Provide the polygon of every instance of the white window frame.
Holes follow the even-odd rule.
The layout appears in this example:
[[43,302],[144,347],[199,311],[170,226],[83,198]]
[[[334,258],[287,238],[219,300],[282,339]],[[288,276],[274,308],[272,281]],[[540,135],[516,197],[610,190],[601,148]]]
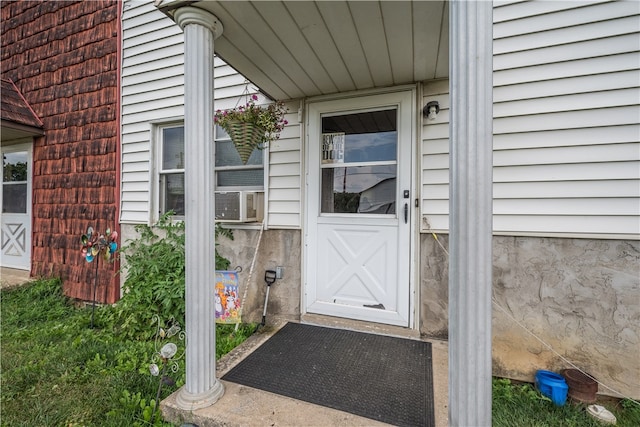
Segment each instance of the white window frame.
[[[215,191],[248,191],[265,192],[267,176],[267,148],[262,151],[262,165],[254,165],[220,166],[213,168],[216,179],[216,184]],[[163,175],[174,173],[185,173],[184,169],[163,169],[164,130],[170,128],[184,127],[184,122],[182,119],[153,124],[153,131],[154,139],[153,143],[154,161],[153,185],[154,193],[154,213],[151,217],[155,223],[166,211],[165,206],[166,202],[165,191],[165,186],[162,179]],[[217,174],[221,171],[246,170],[261,170],[263,174],[263,186],[217,186]],[[221,138],[217,138],[217,125],[214,130],[214,143],[221,141],[229,141],[228,135]],[[174,220],[184,220],[184,215],[174,215]]]
[[[185,169],[163,169],[163,162],[164,146],[163,131],[166,129],[184,127],[184,121],[175,121],[156,125],[156,140],[155,147],[156,157],[155,161],[156,169],[155,177],[154,181],[157,189],[156,193],[157,207],[156,211],[159,219],[159,217],[166,213],[167,209],[165,207],[166,202],[165,191],[165,186],[163,182],[162,177],[169,174],[181,173],[184,175]],[[174,215],[174,219],[179,220],[184,220],[184,215]]]

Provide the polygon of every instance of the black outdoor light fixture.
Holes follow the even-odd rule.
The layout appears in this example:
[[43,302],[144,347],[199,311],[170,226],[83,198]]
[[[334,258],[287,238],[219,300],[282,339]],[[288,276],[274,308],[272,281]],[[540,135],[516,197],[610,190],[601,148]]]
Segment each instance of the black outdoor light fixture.
[[430,120],[435,120],[436,117],[440,110],[439,103],[438,101],[429,101],[423,109],[423,116],[429,119]]

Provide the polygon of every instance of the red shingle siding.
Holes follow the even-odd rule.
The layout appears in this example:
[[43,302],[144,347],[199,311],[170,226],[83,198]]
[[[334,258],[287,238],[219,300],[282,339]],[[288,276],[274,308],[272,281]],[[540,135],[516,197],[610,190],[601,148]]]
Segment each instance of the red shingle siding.
[[[118,62],[119,26],[118,5],[116,1],[29,1],[3,2],[1,10],[2,22],[1,59],[3,77],[12,80],[44,124],[45,136],[35,140],[33,154],[33,199],[32,276],[58,276],[63,278],[65,293],[74,298],[93,300],[91,291],[96,264],[88,264],[80,255],[80,236],[90,225],[99,231],[116,227],[118,199],[117,189],[118,135]],[[97,298],[101,302],[115,303],[119,296],[119,281],[115,275],[115,266],[101,262]]]

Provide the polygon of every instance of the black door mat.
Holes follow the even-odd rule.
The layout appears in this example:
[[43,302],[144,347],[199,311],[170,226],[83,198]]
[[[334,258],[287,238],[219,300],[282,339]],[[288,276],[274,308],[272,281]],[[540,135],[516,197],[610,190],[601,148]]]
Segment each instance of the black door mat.
[[225,375],[221,379],[369,418],[397,426],[435,426],[434,413],[432,375],[432,355],[430,343],[419,341],[288,322],[283,328]]

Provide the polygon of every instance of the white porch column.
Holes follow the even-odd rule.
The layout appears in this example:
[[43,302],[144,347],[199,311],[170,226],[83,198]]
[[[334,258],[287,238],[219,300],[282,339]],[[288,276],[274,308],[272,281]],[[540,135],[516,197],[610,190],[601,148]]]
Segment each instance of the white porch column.
[[449,421],[451,426],[490,426],[492,397],[491,324],[492,258],[492,2],[453,0],[450,5],[450,85],[451,107],[450,130],[450,258],[449,275]]
[[215,323],[213,291],[215,275],[214,170],[215,158],[213,131],[214,101],[214,74],[214,39],[222,33],[222,26],[216,17],[205,11],[194,7],[183,7],[175,10],[174,19],[184,31],[185,39],[185,221],[186,279],[186,383],[177,396],[177,403],[182,409],[193,410],[213,405],[223,394],[224,390],[221,382],[216,379]]

